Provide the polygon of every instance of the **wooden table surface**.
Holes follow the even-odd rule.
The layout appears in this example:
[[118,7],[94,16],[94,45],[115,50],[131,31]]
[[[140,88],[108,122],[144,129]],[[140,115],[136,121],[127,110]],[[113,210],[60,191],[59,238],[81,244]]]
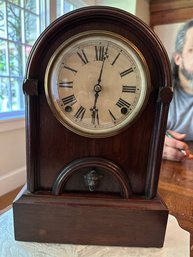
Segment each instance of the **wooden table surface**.
[[[190,232],[190,247],[191,257],[193,257],[193,160],[190,161],[176,162],[164,160],[163,159],[161,168],[159,184],[159,193],[166,204],[169,210],[170,214],[174,215],[177,219],[181,227],[186,230]],[[189,148],[193,151],[193,143],[191,143]]]

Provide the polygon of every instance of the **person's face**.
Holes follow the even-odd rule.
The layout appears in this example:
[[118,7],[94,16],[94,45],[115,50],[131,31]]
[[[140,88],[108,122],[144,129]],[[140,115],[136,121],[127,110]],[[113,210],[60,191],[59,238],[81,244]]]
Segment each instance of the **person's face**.
[[188,81],[193,80],[193,27],[189,29],[188,29],[186,33],[186,37],[185,42],[182,53],[180,54],[177,53],[175,56],[175,63],[179,66],[179,70],[184,76]]

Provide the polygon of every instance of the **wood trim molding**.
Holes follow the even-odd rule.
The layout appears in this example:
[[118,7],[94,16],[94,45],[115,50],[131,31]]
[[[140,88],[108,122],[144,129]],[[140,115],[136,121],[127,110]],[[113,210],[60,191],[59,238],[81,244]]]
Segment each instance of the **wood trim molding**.
[[168,24],[182,22],[193,18],[193,1],[189,0],[182,0],[184,1],[178,0],[150,0],[150,25],[152,28],[156,25]]
[[26,183],[26,167],[24,166],[17,169],[13,170],[12,170],[1,175],[0,173],[0,197],[6,194],[19,187],[25,183]]
[[2,196],[0,196],[0,214],[7,210],[7,208],[10,208],[13,202],[17,195],[20,191],[22,189],[23,185],[6,194]]
[[14,119],[0,120],[0,133],[6,133],[6,132],[15,130],[22,129],[24,130],[25,126],[25,119],[23,118],[16,118]]

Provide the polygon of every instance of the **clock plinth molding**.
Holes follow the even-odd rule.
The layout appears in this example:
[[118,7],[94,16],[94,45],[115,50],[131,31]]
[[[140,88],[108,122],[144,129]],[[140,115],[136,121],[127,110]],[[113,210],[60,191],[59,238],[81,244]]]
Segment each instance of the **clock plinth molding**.
[[165,235],[165,226],[167,222],[168,214],[168,210],[159,197],[151,200],[143,199],[118,199],[98,198],[74,196],[75,195],[53,197],[53,195],[30,194],[26,194],[18,201],[14,208],[16,239],[22,241],[28,241],[54,243],[81,244],[120,246],[145,247],[162,247]]
[[[133,15],[115,8],[95,6],[78,9],[61,17],[51,24],[42,34],[36,42],[30,54],[24,84],[24,90],[26,97],[26,133],[27,155],[27,192],[13,204],[15,236],[16,240],[42,242],[106,245],[149,247],[163,247],[168,214],[168,209],[157,194],[158,183],[168,110],[172,95],[170,64],[166,53],[158,38],[149,27]],[[144,66],[135,64],[138,73],[133,72],[133,68],[116,66],[121,78],[127,76],[128,84],[121,84],[122,92],[121,100],[117,99],[114,104],[124,108],[121,115],[128,115],[128,102],[123,98],[130,94],[137,94],[135,90],[138,86],[130,84],[130,71],[141,78],[143,73],[148,86],[148,92],[136,118],[131,122],[127,120],[123,128],[112,133],[92,136],[91,129],[86,134],[78,133],[77,128],[72,130],[65,126],[50,107],[49,98],[46,91],[49,80],[45,80],[54,69],[48,70],[50,60],[60,55],[59,47],[79,35],[89,35],[90,30],[99,33],[96,43],[100,45],[100,35],[107,37],[108,33],[116,36],[116,47],[119,47],[119,37],[124,39],[131,44],[144,62]],[[68,98],[68,93],[64,98],[64,105],[70,101],[70,107],[74,106],[78,112],[74,111],[74,116],[82,119],[86,108],[75,106],[74,97]],[[91,109],[95,110],[98,103],[98,94],[104,93],[100,83],[91,84],[95,90],[95,99],[93,98]],[[74,81],[69,77],[64,87],[73,89]],[[65,107],[61,109],[64,113],[72,109]],[[91,111],[97,122],[97,111]],[[116,119],[109,109],[109,118]],[[88,65],[83,53],[83,65]],[[112,47],[111,57],[117,51]],[[70,66],[71,73],[76,73],[74,69]],[[105,67],[100,68],[102,72],[106,72]],[[93,69],[103,66],[97,64]],[[108,70],[111,73],[111,67],[109,63]],[[96,60],[104,64],[104,60]],[[127,58],[121,65],[127,63]],[[58,83],[55,88],[60,88]],[[115,54],[115,60],[119,55]]]

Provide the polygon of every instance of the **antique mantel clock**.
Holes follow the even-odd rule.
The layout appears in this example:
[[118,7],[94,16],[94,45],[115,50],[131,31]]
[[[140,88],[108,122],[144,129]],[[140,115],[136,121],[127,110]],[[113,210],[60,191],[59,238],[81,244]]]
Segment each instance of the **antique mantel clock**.
[[170,66],[166,53],[157,37],[146,25],[133,15],[115,8],[94,6],[79,9],[61,17],[51,24],[41,35],[33,47],[28,63],[24,88],[26,100],[27,166],[27,182],[28,190],[19,200],[14,203],[14,218],[15,236],[17,240],[44,242],[84,244],[159,247],[163,245],[168,213],[167,208],[157,194],[158,183],[167,115],[169,105],[172,95],[171,91]]

